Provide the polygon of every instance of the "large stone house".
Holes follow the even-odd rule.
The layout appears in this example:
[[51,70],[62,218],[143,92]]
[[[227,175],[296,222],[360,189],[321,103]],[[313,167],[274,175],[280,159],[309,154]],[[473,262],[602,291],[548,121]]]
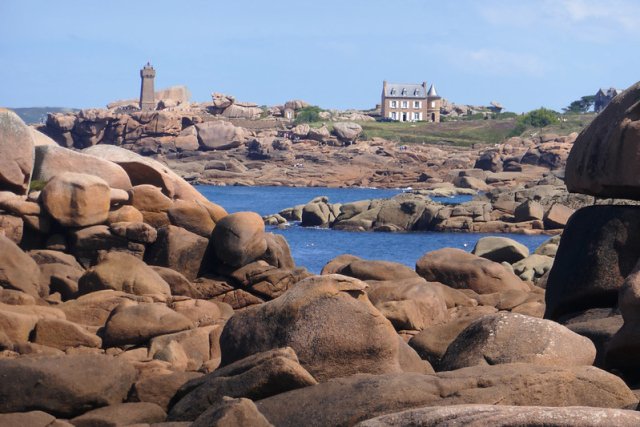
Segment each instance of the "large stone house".
[[434,122],[440,122],[440,110],[442,99],[437,93],[433,83],[427,91],[427,83],[417,84],[410,84],[388,83],[384,80],[383,84],[381,108],[381,116],[386,119],[405,122],[425,121]]
[[613,88],[606,89],[600,88],[595,95],[594,100],[594,110],[597,114],[604,109],[613,98],[623,91]]

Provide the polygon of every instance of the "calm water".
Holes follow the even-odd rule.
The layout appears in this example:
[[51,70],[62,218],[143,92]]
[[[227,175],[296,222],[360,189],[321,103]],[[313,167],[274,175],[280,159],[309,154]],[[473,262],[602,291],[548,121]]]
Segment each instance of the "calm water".
[[[347,253],[369,259],[396,261],[414,268],[416,262],[424,253],[445,247],[454,247],[470,251],[479,238],[488,235],[473,233],[442,233],[430,232],[396,233],[335,231],[327,229],[305,228],[296,225],[283,229],[268,227],[269,231],[283,235],[290,245],[293,257],[298,265],[307,267],[311,272],[318,273],[328,261],[339,255]],[[348,202],[366,199],[393,197],[402,190],[357,188],[339,189],[332,188],[284,187],[235,187],[197,186],[198,190],[210,200],[222,206],[229,212],[254,211],[262,215],[276,213],[285,208],[306,203],[316,196],[328,196],[330,202]],[[532,250],[548,239],[548,236],[528,236],[517,234],[499,234],[523,243]],[[459,202],[469,200],[468,196],[438,201]]]

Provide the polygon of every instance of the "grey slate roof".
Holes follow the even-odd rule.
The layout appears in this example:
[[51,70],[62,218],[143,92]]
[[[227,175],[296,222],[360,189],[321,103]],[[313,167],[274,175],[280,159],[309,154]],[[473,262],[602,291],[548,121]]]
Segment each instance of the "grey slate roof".
[[408,98],[419,98],[423,99],[426,98],[425,88],[420,84],[413,84],[391,83],[387,83],[385,93],[385,97]]
[[432,83],[428,92],[428,96],[431,97],[438,97],[437,91],[436,91],[434,83],[433,85]]

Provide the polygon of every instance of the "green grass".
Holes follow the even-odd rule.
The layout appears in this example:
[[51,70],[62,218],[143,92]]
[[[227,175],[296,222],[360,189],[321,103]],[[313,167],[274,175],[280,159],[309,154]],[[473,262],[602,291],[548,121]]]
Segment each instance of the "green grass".
[[[474,144],[493,144],[500,143],[509,137],[516,125],[516,118],[509,115],[505,118],[484,120],[463,120],[435,123],[419,122],[415,123],[403,122],[359,122],[363,129],[363,135],[367,140],[376,137],[382,138],[402,144],[420,143],[435,144],[444,144],[458,146],[470,146]],[[520,136],[527,137],[534,135],[553,133],[561,135],[567,135],[572,132],[579,132],[587,126],[594,118],[596,114],[567,114],[561,116],[561,120],[543,128],[526,128]],[[331,131],[333,127],[332,122],[309,123],[313,127],[319,127],[325,124]]]
[[[501,142],[514,127],[514,119],[505,119],[503,120],[477,120],[436,123],[418,122],[414,123],[402,122],[359,122],[367,139],[378,137],[404,144],[418,143],[454,145],[459,146],[470,146],[474,144],[492,144]],[[319,127],[323,123],[312,123],[311,127]],[[331,130],[333,125],[329,122],[325,124]]]

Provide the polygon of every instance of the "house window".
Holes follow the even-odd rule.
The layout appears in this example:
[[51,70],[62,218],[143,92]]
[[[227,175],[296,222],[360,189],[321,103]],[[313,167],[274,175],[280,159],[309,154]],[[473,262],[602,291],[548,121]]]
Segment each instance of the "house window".
[[397,108],[397,101],[391,101],[390,105],[392,109],[393,108]]
[[414,116],[413,119],[417,121],[421,120],[421,113],[417,112],[414,112]]
[[408,102],[406,101],[402,101],[402,108],[407,108],[408,106]]
[[397,113],[395,112],[391,112],[390,114],[390,118],[393,120],[397,120]]
[[435,101],[432,101],[431,104],[431,108],[435,108]]
[[419,101],[414,101],[414,108],[421,108],[421,102]]

